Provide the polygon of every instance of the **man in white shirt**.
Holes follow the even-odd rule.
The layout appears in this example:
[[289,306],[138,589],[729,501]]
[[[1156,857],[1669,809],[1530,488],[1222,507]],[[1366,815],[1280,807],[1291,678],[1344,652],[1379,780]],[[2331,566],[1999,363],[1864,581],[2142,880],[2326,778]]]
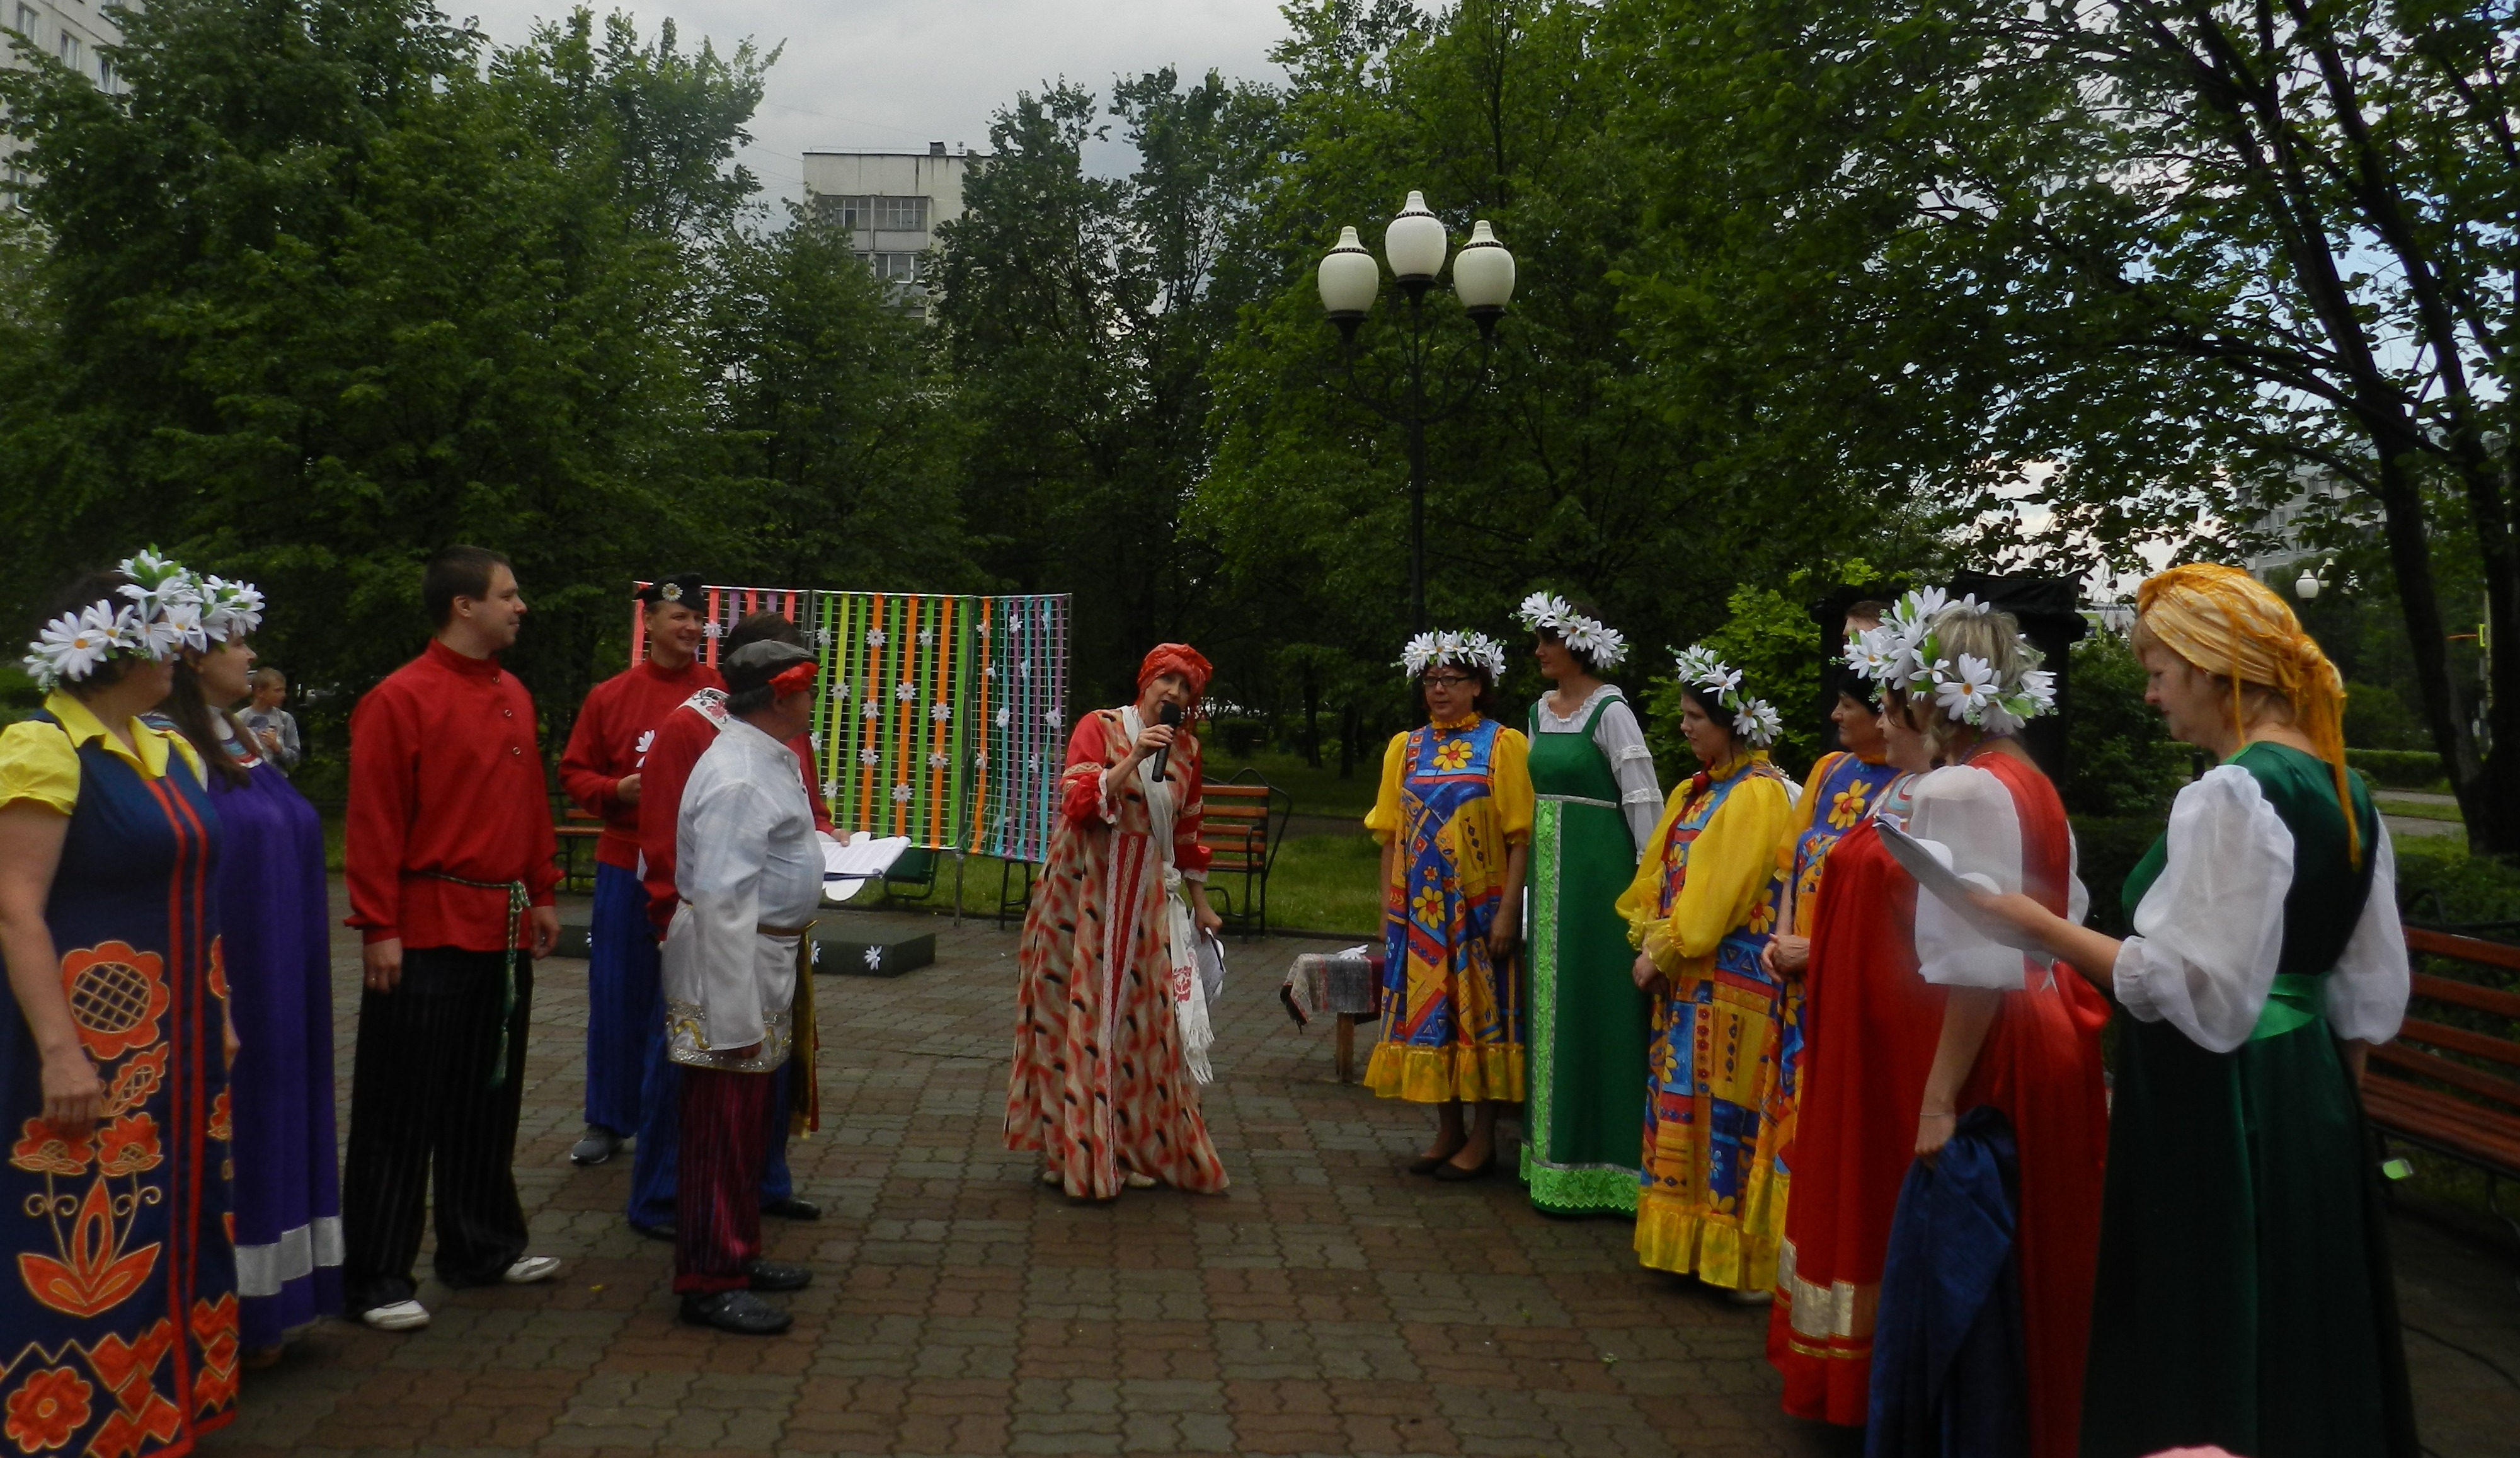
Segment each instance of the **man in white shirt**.
[[758,1189],[778,1071],[798,1046],[810,1048],[810,965],[804,937],[821,895],[824,859],[797,758],[787,743],[809,725],[817,664],[807,650],[764,640],[743,646],[723,662],[731,720],[697,763],[683,793],[677,822],[676,907],[661,953],[668,1055],[680,1068],[681,1162],[676,1207],[675,1288],[684,1321],[748,1336],[786,1332],[793,1317],[755,1293],[799,1290],[812,1279],[808,1268],[762,1260]]

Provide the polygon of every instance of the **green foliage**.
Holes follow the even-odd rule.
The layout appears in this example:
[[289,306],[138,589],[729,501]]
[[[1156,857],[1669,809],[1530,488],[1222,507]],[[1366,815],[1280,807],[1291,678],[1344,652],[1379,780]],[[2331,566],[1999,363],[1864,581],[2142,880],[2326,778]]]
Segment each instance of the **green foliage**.
[[2164,833],[2167,823],[2167,811],[2150,815],[2073,815],[2071,819],[2079,860],[2079,874],[2091,897],[2088,925],[2107,934],[2122,937],[2132,933],[2131,917],[2124,904],[2123,885],[2135,866]]
[[2171,799],[2191,777],[2193,752],[2169,738],[2160,715],[2144,703],[2144,670],[2125,639],[2099,628],[2079,641],[2070,650],[2068,735],[2069,774],[2059,793],[2069,812],[2078,816],[2157,818],[2165,815]]
[[[1092,94],[1068,84],[1018,98],[991,123],[991,161],[965,182],[965,216],[939,228],[942,256],[935,312],[968,433],[962,463],[973,550],[985,570],[1018,591],[1077,591],[1076,680],[1088,701],[1130,694],[1140,657],[1153,642],[1242,622],[1215,619],[1203,587],[1213,553],[1184,518],[1209,457],[1207,359],[1244,292],[1238,260],[1223,246],[1269,155],[1275,100],[1211,74],[1185,90],[1169,68],[1116,85],[1107,113]],[[1142,159],[1139,170],[1123,180],[1088,176],[1082,154],[1110,133],[1110,116]]]
[[2440,791],[2446,789],[2446,777],[2440,754],[2427,751],[2401,751],[2349,748],[2346,752],[2348,764],[2365,776],[2373,786],[2411,791]]

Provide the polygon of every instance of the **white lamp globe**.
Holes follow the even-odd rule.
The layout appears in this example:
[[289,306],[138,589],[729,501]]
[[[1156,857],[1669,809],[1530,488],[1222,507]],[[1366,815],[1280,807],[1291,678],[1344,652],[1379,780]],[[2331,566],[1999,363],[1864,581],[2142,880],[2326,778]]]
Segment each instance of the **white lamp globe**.
[[2305,568],[2294,584],[2294,589],[2298,598],[2306,603],[2314,601],[2318,597],[2323,585],[2310,568]]
[[1495,237],[1487,220],[1475,221],[1471,236],[1454,259],[1454,289],[1467,310],[1474,315],[1501,313],[1510,301],[1516,277],[1513,256]]
[[1386,228],[1384,239],[1385,255],[1396,277],[1404,284],[1430,285],[1441,271],[1450,246],[1443,223],[1426,207],[1421,191],[1411,191],[1403,209]]
[[1379,268],[1372,256],[1363,246],[1354,227],[1343,227],[1337,245],[1320,260],[1317,282],[1324,309],[1334,320],[1361,320],[1372,304],[1379,288]]

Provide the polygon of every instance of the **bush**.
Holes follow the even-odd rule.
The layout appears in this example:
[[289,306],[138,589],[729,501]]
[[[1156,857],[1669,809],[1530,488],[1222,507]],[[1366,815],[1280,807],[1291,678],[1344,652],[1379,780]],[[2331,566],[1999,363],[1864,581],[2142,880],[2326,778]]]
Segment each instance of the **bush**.
[[2350,748],[2345,752],[2349,765],[2364,774],[2374,786],[2408,790],[2447,791],[2448,786],[2446,770],[2439,753],[2428,751],[2404,751]]
[[2348,682],[2343,732],[2348,744],[2391,751],[2420,751],[2430,743],[2429,734],[2400,692],[2388,686]]
[[2520,870],[2494,857],[2470,855],[2454,838],[2407,838],[2395,841],[2400,907],[2407,920],[2450,928],[2498,923],[2520,925]]
[[2168,737],[2161,718],[2143,702],[2144,673],[2127,641],[2104,629],[2091,634],[2071,648],[2066,709],[2070,772],[2058,791],[2069,812],[2079,817],[2152,817],[2156,825],[2180,788],[2190,779],[2192,752]]

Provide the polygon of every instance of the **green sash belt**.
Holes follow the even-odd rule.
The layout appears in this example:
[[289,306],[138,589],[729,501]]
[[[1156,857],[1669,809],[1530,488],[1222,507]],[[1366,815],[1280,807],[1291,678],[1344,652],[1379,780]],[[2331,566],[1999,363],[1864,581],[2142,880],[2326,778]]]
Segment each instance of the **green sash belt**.
[[2323,1015],[2323,975],[2277,974],[2250,1038],[2254,1041],[2279,1036],[2320,1020]]

